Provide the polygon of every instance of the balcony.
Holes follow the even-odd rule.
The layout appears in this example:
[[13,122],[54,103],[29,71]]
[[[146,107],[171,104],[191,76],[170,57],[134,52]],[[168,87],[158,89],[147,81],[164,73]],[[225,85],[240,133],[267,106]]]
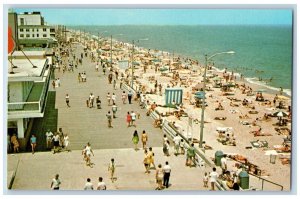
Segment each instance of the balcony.
[[23,118],[28,118],[43,117],[44,115],[44,109],[47,95],[49,86],[50,76],[51,75],[48,75],[43,82],[34,82],[34,84],[31,90],[26,102],[11,102],[7,103],[8,105],[8,118],[10,119]]

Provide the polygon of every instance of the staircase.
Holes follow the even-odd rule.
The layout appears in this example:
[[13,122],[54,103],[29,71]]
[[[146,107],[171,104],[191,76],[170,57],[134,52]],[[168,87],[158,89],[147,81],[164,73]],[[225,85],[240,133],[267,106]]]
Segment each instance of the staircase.
[[[58,110],[56,108],[55,110],[55,105],[56,91],[50,91],[49,89],[46,104],[44,112],[44,117],[40,118],[35,118],[33,124],[32,131],[31,129],[31,134],[35,134],[37,138],[37,142],[36,151],[46,151],[46,140],[45,133],[49,128],[53,133],[57,131]],[[30,140],[30,138],[28,144],[27,150],[28,148],[28,151],[31,151]]]

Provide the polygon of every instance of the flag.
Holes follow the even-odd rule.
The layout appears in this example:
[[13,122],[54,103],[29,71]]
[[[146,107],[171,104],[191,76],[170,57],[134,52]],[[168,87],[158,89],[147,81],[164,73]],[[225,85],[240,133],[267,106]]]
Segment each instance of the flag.
[[8,26],[8,53],[10,53],[14,50],[15,46],[15,43],[13,39],[12,30],[10,26]]

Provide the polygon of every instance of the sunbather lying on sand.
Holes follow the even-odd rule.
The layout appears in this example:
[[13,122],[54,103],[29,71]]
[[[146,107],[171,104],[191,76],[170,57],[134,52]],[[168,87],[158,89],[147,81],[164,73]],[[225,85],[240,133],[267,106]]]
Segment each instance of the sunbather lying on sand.
[[239,107],[239,104],[236,104],[232,102],[230,102],[230,106],[235,107]]
[[246,114],[244,115],[239,116],[240,119],[249,119],[250,117]]
[[219,103],[217,108],[214,109],[217,110],[224,110],[224,107],[220,104],[222,103]]
[[254,134],[254,137],[261,136],[271,136],[273,135],[269,133],[265,133],[261,131],[261,127],[259,130],[255,131],[253,131],[249,132]]
[[234,160],[239,161],[245,163],[249,162],[248,161],[247,158],[241,155],[237,154],[238,155],[228,155],[228,157]]
[[228,118],[224,117],[216,117],[213,119],[218,120],[226,120]]
[[283,145],[274,145],[274,150],[276,150],[278,152],[291,152],[291,147],[289,145],[285,144]]

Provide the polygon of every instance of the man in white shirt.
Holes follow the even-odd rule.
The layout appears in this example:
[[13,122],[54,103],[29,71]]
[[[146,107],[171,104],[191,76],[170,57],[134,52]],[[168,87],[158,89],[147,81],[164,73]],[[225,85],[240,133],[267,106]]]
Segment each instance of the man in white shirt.
[[104,181],[103,183],[103,178],[101,177],[99,177],[99,181],[97,186],[97,190],[106,190],[106,185]]
[[50,130],[51,129],[48,129],[45,134],[46,136],[46,146],[48,150],[51,146],[53,134]]
[[130,115],[131,115],[131,122],[132,124],[131,125],[135,127],[136,127],[135,122],[136,118],[136,114],[133,110]]
[[90,103],[90,108],[92,108],[94,104],[94,99],[95,97],[92,92],[89,97]]
[[216,168],[214,167],[212,172],[209,174],[210,178],[211,186],[211,190],[213,190],[214,192],[215,188],[215,183],[216,183],[219,176],[220,175],[216,172]]
[[171,166],[170,168],[169,164],[167,160],[165,163],[165,166],[163,168],[164,177],[163,178],[163,184],[167,189],[169,186],[169,181],[171,170]]
[[115,93],[113,93],[111,98],[112,98],[113,105],[115,102],[116,104],[116,97]]
[[84,190],[93,190],[93,184],[91,183],[91,179],[89,178],[87,178],[87,181],[84,187]]
[[177,156],[179,154],[179,150],[181,138],[177,133],[176,135],[173,139],[174,145],[175,155]]
[[56,173],[55,178],[53,178],[51,185],[50,184],[51,189],[55,190],[59,190],[59,185],[60,187],[61,182],[59,178],[59,175],[57,174]]
[[223,155],[222,159],[221,157],[221,162],[222,174],[226,174],[225,173],[227,170],[227,162],[226,155]]

